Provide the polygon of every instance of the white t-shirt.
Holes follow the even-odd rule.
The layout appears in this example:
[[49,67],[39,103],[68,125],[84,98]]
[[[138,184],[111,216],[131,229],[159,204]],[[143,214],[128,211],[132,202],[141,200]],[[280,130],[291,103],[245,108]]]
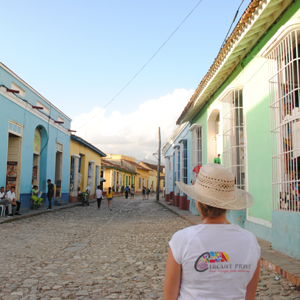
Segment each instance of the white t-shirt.
[[255,272],[260,255],[260,247],[254,235],[234,224],[212,224],[206,225],[202,224],[200,225],[192,226],[179,231],[174,234],[169,244],[176,262],[182,266],[182,273],[179,300],[220,300],[224,299],[229,300],[240,300],[245,299],[246,289]]
[[96,198],[98,199],[102,197],[102,190],[100,189],[96,189]]
[[0,202],[1,200],[1,199],[4,195],[5,197],[5,192],[0,192]]
[[6,195],[7,198],[12,201],[15,197],[15,193],[13,192],[12,194],[11,191],[8,191]]

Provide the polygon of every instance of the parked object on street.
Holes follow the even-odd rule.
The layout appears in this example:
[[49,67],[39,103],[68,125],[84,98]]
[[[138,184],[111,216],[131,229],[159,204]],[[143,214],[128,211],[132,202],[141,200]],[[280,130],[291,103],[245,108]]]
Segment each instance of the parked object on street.
[[78,196],[78,200],[81,201],[83,207],[86,203],[87,206],[89,206],[89,193],[90,193],[88,188],[86,188],[86,191],[82,193],[81,192]]
[[236,225],[229,223],[226,217],[226,210],[240,210],[250,207],[254,202],[253,197],[248,192],[235,188],[235,178],[229,170],[219,164],[206,164],[201,169],[197,177],[195,185],[191,186],[180,182],[176,182],[179,188],[189,196],[196,200],[196,204],[204,224],[202,224],[186,228],[175,233],[169,243],[170,247],[167,260],[164,291],[165,300],[172,299],[254,299],[258,282],[260,267],[260,247],[254,235]]

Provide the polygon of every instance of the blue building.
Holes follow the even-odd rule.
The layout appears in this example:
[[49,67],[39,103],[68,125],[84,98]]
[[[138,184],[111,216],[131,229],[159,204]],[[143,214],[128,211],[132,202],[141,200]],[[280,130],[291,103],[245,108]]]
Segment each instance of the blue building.
[[165,160],[165,199],[167,202],[172,201],[173,205],[177,206],[181,209],[185,209],[189,210],[194,214],[198,214],[195,204],[195,201],[186,195],[176,186],[175,182],[179,181],[187,184],[192,182],[196,178],[196,174],[190,170],[194,170],[191,165],[192,161],[190,157],[191,151],[191,139],[190,126],[189,122],[184,123],[184,124],[177,126],[161,150]]
[[69,177],[70,155],[70,127],[71,119],[57,108],[8,68],[4,64],[0,63],[0,105],[1,109],[0,128],[0,136],[1,140],[0,147],[1,151],[0,162],[0,185],[5,187],[7,191],[11,186],[15,186],[16,192],[16,198],[21,201],[21,209],[24,211],[30,208],[31,189],[32,185],[37,185],[39,190],[43,192],[43,196],[46,201],[47,184],[47,179],[51,179],[55,186],[55,198],[68,202],[69,196]]

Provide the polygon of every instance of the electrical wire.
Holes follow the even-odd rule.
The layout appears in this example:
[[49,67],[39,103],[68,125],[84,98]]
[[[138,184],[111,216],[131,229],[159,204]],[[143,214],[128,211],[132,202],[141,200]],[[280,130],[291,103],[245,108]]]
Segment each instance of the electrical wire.
[[119,96],[126,88],[141,72],[150,62],[158,53],[165,45],[178,30],[183,24],[190,16],[203,0],[200,0],[196,5],[185,18],[177,27],[165,41],[158,49],[150,58],[140,69],[125,85],[106,105],[98,112],[86,122],[76,129],[77,131],[88,123],[93,119],[101,112],[111,103],[115,100],[115,98]]
[[245,0],[242,0],[237,10],[232,22],[228,31],[220,48],[218,54],[219,54],[221,50],[227,39],[233,25],[236,19],[239,12],[239,10],[242,5],[244,1]]

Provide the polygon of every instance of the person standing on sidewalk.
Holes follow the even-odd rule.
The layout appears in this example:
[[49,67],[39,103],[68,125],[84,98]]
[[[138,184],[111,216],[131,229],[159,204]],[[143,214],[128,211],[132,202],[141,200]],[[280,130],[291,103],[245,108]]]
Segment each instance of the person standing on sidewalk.
[[146,188],[146,200],[149,200],[150,189]]
[[54,195],[54,186],[51,182],[51,179],[48,179],[47,181],[48,187],[47,196],[49,204],[48,208],[47,209],[47,210],[51,210],[52,208],[52,199]]
[[167,259],[164,289],[164,300],[189,299],[210,300],[214,299],[223,300],[237,300],[241,299],[254,300],[258,283],[260,267],[260,247],[255,236],[237,225],[229,223],[226,217],[226,210],[241,210],[249,207],[255,203],[251,194],[235,187],[235,178],[228,169],[218,164],[205,164],[200,170],[195,185],[188,185],[181,182],[175,182],[182,191],[196,201],[196,205],[204,224],[188,227],[175,233],[169,243],[170,247]]
[[100,209],[102,197],[102,190],[100,189],[100,185],[98,185],[96,191],[96,195],[98,207],[98,209]]
[[108,205],[108,209],[111,210],[112,210],[112,206],[113,196],[114,194],[111,188],[112,187],[109,187],[108,192],[106,195],[107,197]]

